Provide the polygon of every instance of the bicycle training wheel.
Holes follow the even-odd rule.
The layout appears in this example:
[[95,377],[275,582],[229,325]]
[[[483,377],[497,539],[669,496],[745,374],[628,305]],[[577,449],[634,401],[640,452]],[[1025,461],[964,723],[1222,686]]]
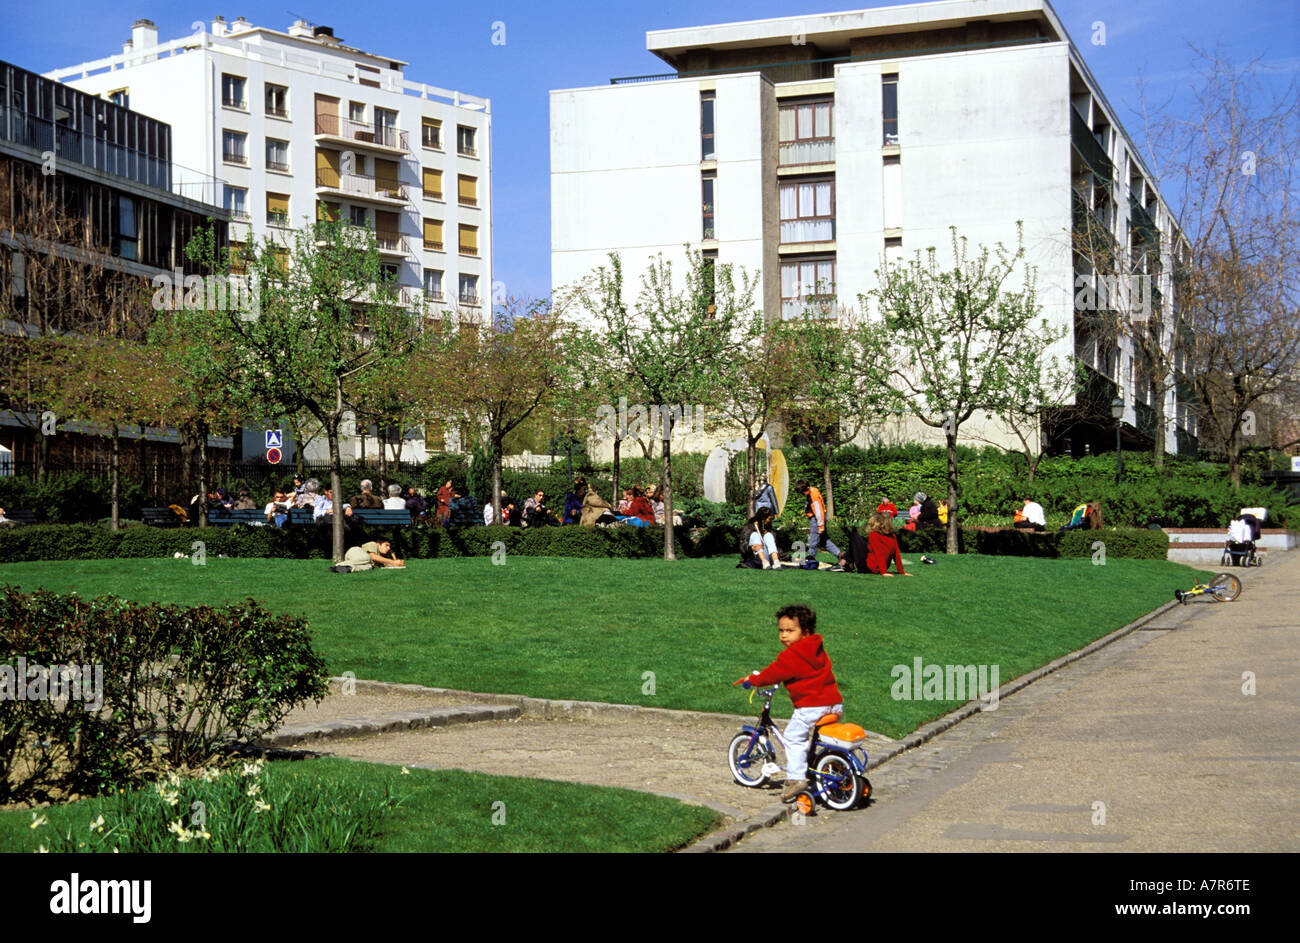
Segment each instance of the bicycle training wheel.
[[858,802],[861,796],[861,783],[850,762],[843,756],[837,753],[829,752],[823,754],[817,761],[814,767],[814,777],[821,800],[830,808],[842,811],[852,809]]
[[735,781],[742,786],[753,788],[763,785],[768,777],[762,770],[765,763],[772,759],[772,752],[761,735],[751,750],[750,745],[754,738],[751,733],[741,732],[736,735],[731,742],[728,751],[728,765]]
[[1217,601],[1230,602],[1236,599],[1241,594],[1242,585],[1238,577],[1228,573],[1219,573],[1213,578],[1209,592]]

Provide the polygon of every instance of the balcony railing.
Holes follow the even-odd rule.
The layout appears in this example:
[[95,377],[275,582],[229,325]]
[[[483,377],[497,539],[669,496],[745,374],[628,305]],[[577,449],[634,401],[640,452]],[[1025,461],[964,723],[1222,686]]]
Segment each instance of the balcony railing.
[[266,162],[266,169],[285,173],[289,172],[289,165],[287,161],[279,161],[268,158]]
[[1097,141],[1087,124],[1074,108],[1070,106],[1072,143],[1095,173],[1105,180],[1110,181],[1114,175],[1113,164],[1106,154],[1104,149]]
[[426,239],[423,239],[423,248],[430,251],[444,251],[444,242]]
[[806,140],[783,142],[779,144],[779,165],[784,166],[833,162],[835,153],[834,140]]
[[782,299],[781,306],[781,316],[783,320],[796,320],[807,315],[822,317],[834,318],[836,299],[834,295],[819,295],[800,298],[790,298]]
[[427,149],[442,150],[441,133],[429,133],[429,129],[425,129],[422,133],[422,147]]
[[476,147],[472,145],[468,145],[463,143],[458,143],[457,153],[461,156],[476,158],[478,156]]
[[405,255],[409,253],[405,237],[397,233],[385,232],[375,232],[379,252]]
[[470,293],[462,292],[459,296],[459,302],[464,305],[477,306],[481,304],[480,296],[476,293]]
[[799,220],[782,220],[780,226],[780,240],[782,244],[791,244],[832,241],[835,237],[833,219],[801,219]]
[[289,217],[287,213],[283,212],[276,212],[268,211],[267,216],[267,221],[268,225],[280,227],[289,227]]
[[379,180],[372,176],[355,174],[336,174],[321,167],[317,173],[317,187],[324,187],[353,196],[386,200],[405,201],[405,185],[389,179]]
[[468,246],[462,243],[458,246],[459,254],[469,256],[478,256],[479,252],[477,246]]
[[443,201],[443,191],[434,191],[426,189],[422,191],[424,199]]
[[316,135],[342,138],[350,141],[409,152],[407,132],[394,127],[378,126],[340,117],[339,115],[317,114],[315,121],[315,131]]
[[473,196],[459,195],[458,198],[459,205],[470,207],[478,207],[479,204],[477,198]]
[[268,103],[265,110],[267,116],[284,119],[288,118],[287,108],[274,106]]
[[223,106],[242,111],[248,111],[246,99],[228,97],[223,95]]
[[248,162],[247,154],[243,154],[223,151],[223,162],[246,166]]

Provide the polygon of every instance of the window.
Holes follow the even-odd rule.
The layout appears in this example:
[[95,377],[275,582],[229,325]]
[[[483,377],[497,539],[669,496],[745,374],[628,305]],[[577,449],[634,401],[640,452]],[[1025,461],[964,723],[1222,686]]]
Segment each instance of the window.
[[441,200],[443,198],[442,171],[437,169],[423,168],[423,195],[425,199]]
[[353,101],[349,103],[349,121],[365,124],[365,104]]
[[799,317],[809,310],[823,314],[832,312],[835,295],[835,262],[833,258],[787,261],[781,265],[782,315],[786,319]]
[[898,74],[882,74],[882,106],[883,128],[883,145],[888,146],[894,146],[899,144],[898,129],[898,102],[897,98]]
[[465,175],[458,175],[458,202],[462,205],[475,207],[478,206],[477,189],[477,178]]
[[135,201],[129,196],[118,196],[118,220],[115,236],[117,253],[122,259],[133,260],[138,259],[138,233]]
[[424,269],[424,292],[426,296],[431,299],[440,300],[443,298],[443,270]]
[[439,150],[442,150],[441,133],[441,121],[436,119],[428,118],[422,118],[422,147]]
[[476,305],[480,303],[478,288],[478,276],[474,275],[465,275],[463,274],[459,276],[459,298],[462,303]]
[[288,173],[289,167],[288,149],[289,145],[287,141],[268,138],[266,142],[266,169]]
[[702,160],[716,160],[715,139],[715,108],[716,102],[714,93],[710,92],[701,93],[701,134]]
[[832,116],[833,104],[829,100],[793,104],[779,109],[780,164],[787,165],[826,162],[834,160]]
[[377,107],[374,110],[375,122],[376,142],[387,147],[398,147],[397,120],[397,112]]
[[716,239],[715,222],[715,195],[716,175],[706,174],[702,179],[703,213],[703,239]]
[[352,206],[350,209],[350,221],[353,226],[368,227],[368,220],[367,211],[365,207]]
[[289,195],[268,192],[266,196],[267,221],[269,225],[280,226],[287,226],[289,222]]
[[223,162],[244,165],[248,163],[246,147],[247,135],[242,132],[223,130]]
[[478,255],[477,237],[478,231],[478,227],[461,224],[459,227],[459,250],[461,254],[476,256]]
[[224,208],[230,212],[234,219],[247,219],[249,215],[246,202],[247,190],[227,185],[224,189]]
[[457,150],[460,155],[473,157],[477,157],[476,138],[476,128],[458,125],[457,130]]
[[245,81],[243,77],[227,74],[222,74],[222,96],[223,106],[243,110],[247,110],[247,104],[245,100]]
[[787,184],[780,187],[781,243],[793,243],[834,240],[833,181],[826,180]]
[[443,230],[443,221],[424,218],[423,223],[423,242],[425,250],[444,251]]
[[287,87],[267,83],[265,87],[265,110],[267,115],[282,118],[288,118],[287,100],[288,94]]
[[105,96],[109,101],[124,108],[129,108],[129,89],[123,88],[108,92]]
[[708,305],[706,311],[707,316],[711,319],[716,316],[716,269],[717,259],[716,252],[703,253],[702,260],[702,289],[708,300]]
[[231,241],[228,247],[228,256],[229,270],[231,274],[245,274],[247,263],[246,254],[246,247],[244,243],[235,242]]

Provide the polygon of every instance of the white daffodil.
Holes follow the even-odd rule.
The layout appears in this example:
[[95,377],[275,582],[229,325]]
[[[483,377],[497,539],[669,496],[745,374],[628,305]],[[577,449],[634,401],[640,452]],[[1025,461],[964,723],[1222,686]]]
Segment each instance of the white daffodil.
[[410,770],[404,765],[401,769],[401,775],[410,775]]
[[248,787],[247,792],[247,796],[252,797],[257,796],[260,792],[261,788],[260,783],[255,782]]
[[89,823],[88,828],[93,832],[102,832],[106,821],[101,813],[95,821]]
[[260,799],[256,799],[253,806],[255,813],[260,813],[268,810],[271,808],[270,804]]
[[47,847],[43,844],[38,847],[37,853],[45,854],[49,853]]
[[32,820],[29,827],[34,829],[48,824],[48,820],[46,816],[33,812],[32,815]]

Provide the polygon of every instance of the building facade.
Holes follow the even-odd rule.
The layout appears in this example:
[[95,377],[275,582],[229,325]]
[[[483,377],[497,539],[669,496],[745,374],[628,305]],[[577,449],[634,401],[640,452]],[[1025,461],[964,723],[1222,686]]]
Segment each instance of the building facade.
[[[1017,221],[1023,222],[1027,261],[1036,267],[1043,316],[1066,332],[1057,355],[1079,357],[1089,374],[1088,388],[1070,407],[1053,414],[1055,449],[1081,453],[1115,441],[1111,402],[1121,395],[1129,444],[1154,434],[1151,383],[1143,375],[1130,332],[1113,328],[1113,319],[1078,316],[1081,308],[1096,308],[1097,260],[1079,249],[1084,230],[1149,285],[1150,319],[1169,338],[1174,334],[1170,264],[1176,226],[1144,163],[1046,0],[956,0],[847,12],[648,32],[646,47],[675,71],[610,80],[610,85],[551,92],[552,280],[556,291],[586,276],[617,250],[628,273],[642,272],[657,254],[680,259],[683,243],[760,276],[759,300],[768,319],[796,317],[807,308],[856,307],[883,264],[935,245],[941,264],[949,259],[950,226],[975,244],[1015,246]],[[1187,449],[1194,421],[1172,381],[1165,400],[1167,450]],[[963,431],[1008,446],[1014,440],[988,416]],[[874,436],[924,439],[936,433],[917,425],[874,429]]]
[[[43,420],[42,390],[23,382],[22,372],[7,369],[20,360],[26,339],[42,335],[79,334],[143,341],[153,320],[154,277],[198,271],[183,255],[192,234],[212,223],[218,247],[226,244],[229,217],[221,208],[187,196],[199,181],[178,176],[172,164],[173,138],[169,124],[0,61],[0,293],[0,332],[5,382],[0,390],[0,443],[9,448],[18,467],[67,461],[83,466],[106,453],[106,440],[84,424]],[[127,428],[122,437],[139,443],[133,455],[144,463],[174,459],[178,437],[174,431]],[[212,437],[208,445],[217,452],[232,447],[230,438]]]
[[[173,123],[176,162],[221,181],[217,198],[233,217],[231,244],[289,240],[291,232],[319,220],[341,221],[372,229],[386,267],[400,287],[404,303],[440,313],[451,310],[460,321],[480,322],[491,313],[492,275],[490,103],[487,99],[406,80],[405,63],[345,45],[330,28],[297,21],[285,32],[219,17],[194,34],[160,44],[154,23],[138,19],[121,54],[48,73],[51,77]],[[417,458],[423,456],[423,442],[415,442]]]

